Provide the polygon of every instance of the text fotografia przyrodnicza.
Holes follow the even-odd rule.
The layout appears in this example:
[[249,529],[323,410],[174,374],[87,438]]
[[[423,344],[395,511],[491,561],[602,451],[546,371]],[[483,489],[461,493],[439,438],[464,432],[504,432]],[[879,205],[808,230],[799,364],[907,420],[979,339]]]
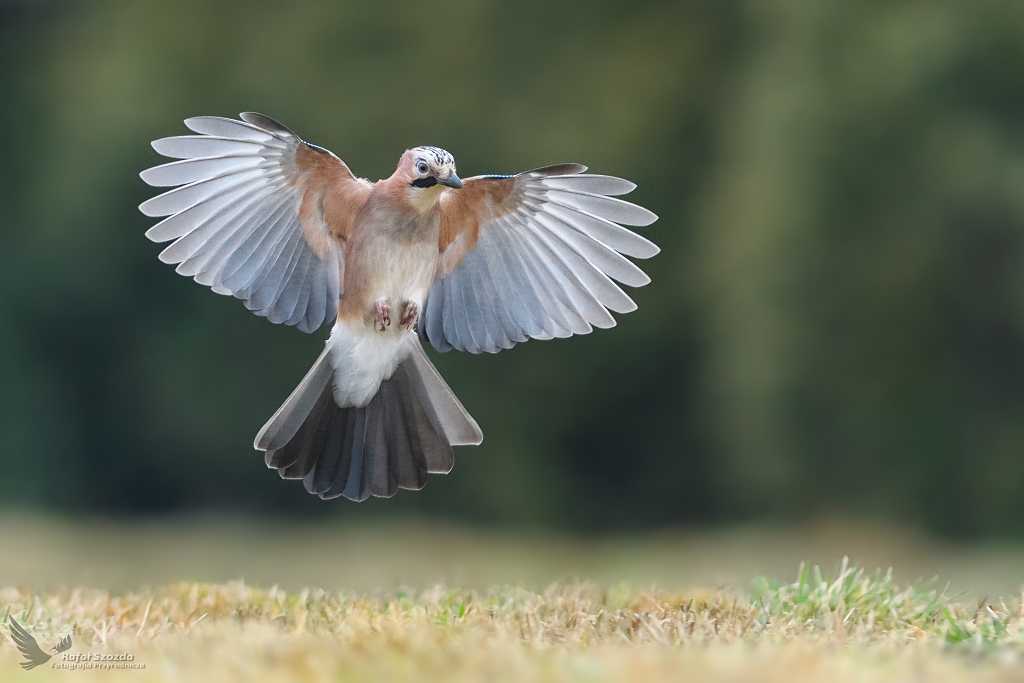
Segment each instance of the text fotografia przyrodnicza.
[[144,669],[146,665],[140,662],[136,662],[133,654],[125,652],[118,653],[83,652],[85,653],[63,653],[60,660],[51,662],[51,669]]

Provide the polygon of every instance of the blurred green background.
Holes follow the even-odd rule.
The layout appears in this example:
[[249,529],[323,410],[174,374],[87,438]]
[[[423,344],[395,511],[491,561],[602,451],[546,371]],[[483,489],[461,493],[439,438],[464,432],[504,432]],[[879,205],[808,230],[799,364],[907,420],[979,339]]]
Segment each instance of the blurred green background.
[[[773,519],[788,522],[824,515],[895,519],[951,536],[1021,536],[1024,522],[1024,3],[771,0],[357,3],[322,0],[208,2],[0,0],[0,506],[71,513],[146,514],[189,511],[354,518],[423,514],[465,522],[576,532]],[[183,117],[260,110],[345,159],[359,176],[386,177],[405,147],[434,143],[454,153],[461,175],[513,172],[573,160],[640,185],[630,198],[661,215],[644,233],[664,249],[644,266],[654,283],[632,293],[640,308],[611,329],[567,340],[528,343],[494,356],[434,355],[441,371],[486,432],[482,447],[457,450],[455,471],[387,501],[323,503],[265,468],[251,438],[311,365],[325,337],[271,324],[159,264],[137,204],[154,193],[136,174],[160,161],[148,141],[184,132]]]

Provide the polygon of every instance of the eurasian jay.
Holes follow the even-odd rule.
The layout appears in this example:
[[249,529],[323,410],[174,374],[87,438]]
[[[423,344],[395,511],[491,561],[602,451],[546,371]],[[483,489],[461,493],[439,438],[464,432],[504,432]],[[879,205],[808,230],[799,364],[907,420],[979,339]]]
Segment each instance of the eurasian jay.
[[325,499],[341,496],[358,501],[424,486],[428,473],[448,473],[454,465],[452,446],[480,444],[483,433],[426,356],[420,340],[427,340],[439,351],[497,352],[527,340],[570,336],[616,325],[609,310],[625,314],[637,306],[610,278],[637,288],[651,279],[623,255],[647,259],[660,251],[652,242],[621,226],[647,226],[657,219],[651,211],[613,197],[631,192],[636,185],[620,178],[586,173],[586,166],[564,163],[514,175],[486,175],[460,180],[451,154],[434,146],[405,150],[393,175],[375,183],[356,177],[343,161],[326,149],[307,143],[277,121],[256,113],[242,113],[241,120],[200,116],[184,122],[196,134],[153,141],[155,151],[176,161],[148,169],[140,175],[152,187],[176,187],[140,205],[146,216],[167,216],[145,233],[154,242],[174,241],[158,257],[217,293],[238,297],[254,313],[307,332],[334,323],[324,350],[295,390],[259,432],[254,445],[283,479],[302,479],[306,490]]

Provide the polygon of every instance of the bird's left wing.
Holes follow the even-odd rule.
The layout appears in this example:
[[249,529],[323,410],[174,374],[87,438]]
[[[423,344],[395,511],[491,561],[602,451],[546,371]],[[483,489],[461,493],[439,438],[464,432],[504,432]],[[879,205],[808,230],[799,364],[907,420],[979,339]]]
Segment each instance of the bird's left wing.
[[441,197],[440,264],[425,304],[419,331],[438,351],[459,350],[494,353],[529,338],[546,339],[590,332],[593,326],[608,328],[616,323],[609,310],[621,313],[635,310],[636,305],[611,279],[635,287],[647,284],[651,280],[623,255],[646,259],[658,253],[658,246],[621,225],[646,226],[658,218],[646,209],[614,197],[633,191],[635,184],[619,178],[585,173],[587,167],[566,163],[510,176],[483,176],[467,179],[462,189],[445,190]]
[[308,333],[336,318],[343,277],[345,245],[357,214],[371,192],[370,183],[356,178],[342,160],[325,149],[306,143],[288,129],[267,116],[243,112],[241,121],[218,117],[195,117],[184,122],[197,135],[165,138],[152,143],[156,152],[179,160],[143,171],[142,180],[156,187],[179,186],[143,203],[139,209],[148,216],[168,216],[145,234],[155,242],[175,241],[160,254],[161,261],[178,264],[177,271],[218,292],[243,299],[248,309],[276,323],[294,325]]

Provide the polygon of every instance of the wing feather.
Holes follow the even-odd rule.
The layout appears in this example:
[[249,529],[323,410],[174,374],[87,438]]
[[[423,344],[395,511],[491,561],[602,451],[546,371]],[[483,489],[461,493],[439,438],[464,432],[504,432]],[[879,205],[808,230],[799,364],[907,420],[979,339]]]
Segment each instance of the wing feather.
[[298,293],[296,289],[298,283],[294,281],[293,277],[302,264],[306,252],[302,238],[298,235],[293,235],[291,248],[286,261],[282,259],[271,274],[274,279],[268,279],[264,284],[264,294],[269,300],[265,303],[266,317],[275,324],[283,322],[288,319],[294,307],[293,298],[297,299]]
[[622,225],[639,226],[648,226],[657,220],[657,216],[648,210],[644,208],[617,198],[582,192],[559,190],[551,190],[545,193],[545,199],[558,203],[569,208],[586,211],[605,219]]
[[543,334],[537,338],[546,339],[569,336],[568,323],[561,309],[561,305],[557,299],[558,295],[564,293],[555,281],[543,256],[529,238],[518,230],[511,232],[512,239],[518,244],[514,253],[524,264],[529,283],[531,296],[529,301],[534,309],[541,313],[540,319]]
[[[179,263],[177,270],[179,274],[194,276],[198,271],[194,266],[202,263],[202,257],[231,233],[227,229],[232,223],[243,222],[262,208],[273,197],[273,188],[251,188],[249,191],[238,195],[220,210],[201,221],[190,231],[182,235],[171,245],[163,250],[159,256],[160,260],[166,263]],[[190,260],[197,256],[200,260]]]
[[517,318],[522,328],[528,336],[538,338],[551,338],[550,334],[546,332],[543,305],[538,303],[539,297],[531,276],[533,266],[521,252],[522,248],[510,223],[507,229],[500,234],[503,244],[500,254],[506,266],[506,271],[515,285],[517,309]]
[[304,289],[306,293],[304,298],[305,304],[303,314],[295,319],[295,324],[301,331],[310,332],[320,327],[325,322],[324,318],[327,305],[327,295],[329,291],[328,273],[323,269],[314,267]]
[[556,202],[550,202],[544,205],[545,213],[558,217],[578,230],[624,255],[644,259],[652,257],[660,252],[660,248],[645,238],[610,221],[584,211],[563,206]]
[[278,141],[287,147],[288,139],[274,132],[247,122],[222,117],[210,116],[191,117],[184,121],[185,126],[194,132],[208,136],[239,139],[257,142],[262,144]]
[[296,274],[291,280],[296,283],[296,300],[289,317],[285,320],[285,324],[298,326],[300,322],[305,319],[312,283],[316,278],[313,260],[317,257],[309,251],[303,251],[302,262],[296,269]]
[[[196,278],[218,254],[218,250],[259,217],[273,199],[273,191],[255,191],[251,194],[233,204],[232,208],[179,240],[187,249],[188,254],[175,270],[180,274]],[[220,284],[212,282],[201,282],[201,284]]]
[[202,285],[213,286],[222,285],[225,267],[231,258],[253,234],[270,227],[269,223],[281,201],[287,202],[287,198],[276,194],[270,194],[242,219],[238,221],[238,227],[232,232],[222,231],[204,245],[208,248],[196,256],[202,262],[194,276],[195,281]]
[[155,187],[174,187],[140,205],[140,211],[149,216],[167,216],[145,233],[152,241],[173,243],[159,254],[162,261],[178,265],[176,270],[221,293],[241,298],[249,309],[273,322],[295,325],[307,333],[335,318],[340,298],[344,254],[355,216],[371,192],[369,184],[356,178],[342,161],[326,150],[307,144],[287,128],[266,116],[249,112],[241,115],[242,120],[205,116],[187,119],[184,124],[195,134],[159,139],[151,144],[160,154],[177,160],[141,172],[142,180]]
[[302,236],[295,226],[291,225],[284,242],[276,252],[253,284],[246,288],[246,306],[251,310],[264,317],[270,312],[270,308],[280,294],[281,287],[293,258],[296,252],[301,248]]
[[483,351],[494,353],[503,348],[508,348],[509,342],[505,335],[505,326],[500,313],[501,303],[500,298],[494,296],[494,287],[489,281],[489,266],[485,263],[481,269],[467,269],[468,284],[474,310],[471,315],[474,337],[483,340],[481,347]]
[[579,294],[586,291],[573,278],[573,274],[558,258],[544,241],[532,231],[531,226],[522,222],[516,235],[523,248],[522,254],[533,262],[533,272],[537,277],[538,286],[534,288],[538,295],[538,300],[556,326],[552,333],[556,337],[570,336],[571,333],[585,333],[586,329],[586,321],[581,314]]
[[291,211],[292,207],[268,230],[268,236],[259,246],[247,262],[233,274],[224,280],[224,285],[231,288],[241,299],[248,299],[254,289],[267,275],[279,258],[294,233],[294,216]]
[[281,233],[281,228],[296,209],[294,201],[284,195],[271,204],[272,212],[245,240],[230,256],[222,271],[222,284],[229,289],[240,290],[248,283],[257,270],[262,264],[267,252],[273,245]]
[[463,272],[453,274],[446,284],[446,293],[450,298],[451,306],[445,319],[446,325],[445,333],[450,336],[461,340],[469,351],[479,353],[479,348],[469,329],[469,312],[466,305],[465,296],[466,287],[463,281]]
[[242,278],[233,278],[243,265],[252,263],[251,268],[257,268],[263,265],[252,257],[255,251],[250,243],[255,242],[263,243],[266,233],[272,230],[282,222],[293,209],[287,197],[269,197],[249,218],[244,218],[250,228],[238,230],[238,243],[224,243],[217,250],[217,262],[213,263],[213,256],[196,275],[196,282],[212,287],[216,290],[231,294],[240,292],[242,288],[236,285]]
[[627,194],[636,189],[636,184],[620,178],[605,175],[593,174],[570,174],[552,176],[542,179],[542,185],[547,188],[560,189],[610,196]]
[[502,253],[512,269],[516,272],[520,304],[519,313],[522,324],[530,331],[529,336],[540,339],[553,339],[556,322],[551,319],[550,304],[541,293],[544,288],[541,275],[537,270],[537,260],[525,250],[521,238],[510,224],[508,230],[502,235],[504,242]]
[[466,319],[466,325],[470,336],[473,340],[478,354],[496,346],[488,333],[488,325],[489,321],[486,311],[479,300],[479,286],[478,270],[466,270],[462,276],[461,290],[468,315]]
[[201,180],[173,189],[144,202],[139,207],[140,211],[150,217],[169,216],[183,211],[209,199],[223,192],[239,186],[247,186],[254,180],[265,178],[268,174],[262,169],[247,169],[241,172],[234,172],[209,179]]
[[444,334],[447,339],[460,340],[460,345],[465,346],[468,341],[459,336],[454,316],[458,307],[453,292],[453,283],[451,279],[447,279],[443,284],[444,295],[443,324],[443,330]]
[[534,219],[567,246],[580,254],[608,276],[624,284],[634,287],[640,287],[650,283],[650,278],[640,268],[614,250],[584,233],[574,229],[562,221],[546,214],[538,214]]
[[166,218],[155,225],[147,231],[146,236],[154,242],[165,242],[185,236],[211,219],[230,211],[240,199],[248,198],[265,188],[265,183],[258,182],[247,186],[236,187],[226,190],[202,203]]
[[249,154],[258,155],[263,158],[280,157],[286,148],[283,144],[264,144],[247,140],[199,135],[194,136],[177,136],[154,140],[151,145],[155,151],[164,156],[177,159],[187,159],[235,154]]
[[636,310],[636,305],[610,278],[578,252],[567,246],[557,243],[554,236],[531,223],[523,228],[533,233],[537,245],[541,244],[567,278],[567,282],[573,282],[573,278],[603,306],[619,313],[627,313]]
[[591,331],[591,325],[605,328],[614,326],[615,322],[592,292],[588,290],[584,284],[574,279],[575,275],[566,265],[553,255],[548,247],[534,238],[531,245],[542,258],[548,263],[551,270],[557,272],[558,285],[549,285],[551,291],[558,295],[563,308],[575,315],[576,319],[569,323],[562,323],[573,334],[585,334]]
[[468,179],[461,190],[446,190],[441,197],[440,266],[424,307],[421,332],[440,352],[453,348],[475,352],[496,352],[529,338],[542,339],[589,333],[594,327],[609,328],[616,323],[612,314],[634,311],[637,305],[613,280],[633,287],[646,285],[651,279],[625,256],[646,259],[658,253],[658,246],[623,226],[646,226],[658,218],[645,208],[614,197],[635,190],[634,183],[610,176],[585,173],[585,166],[565,164],[508,176],[484,176]]
[[502,331],[500,343],[501,348],[509,348],[518,342],[524,341],[528,338],[515,323],[510,302],[506,301],[507,297],[501,296],[501,289],[498,285],[499,282],[507,284],[512,279],[508,276],[504,262],[500,255],[491,250],[481,252],[484,260],[485,266],[479,271],[484,281],[481,295],[493,308]]
[[438,279],[433,282],[427,296],[418,324],[418,331],[422,338],[429,340],[436,350],[442,352],[450,351],[453,347],[448,343],[444,333],[444,280]]
[[278,164],[276,160],[266,160],[259,156],[247,155],[230,155],[180,160],[150,168],[140,173],[140,177],[149,185],[155,187],[168,187],[189,184],[251,169],[272,169]]

